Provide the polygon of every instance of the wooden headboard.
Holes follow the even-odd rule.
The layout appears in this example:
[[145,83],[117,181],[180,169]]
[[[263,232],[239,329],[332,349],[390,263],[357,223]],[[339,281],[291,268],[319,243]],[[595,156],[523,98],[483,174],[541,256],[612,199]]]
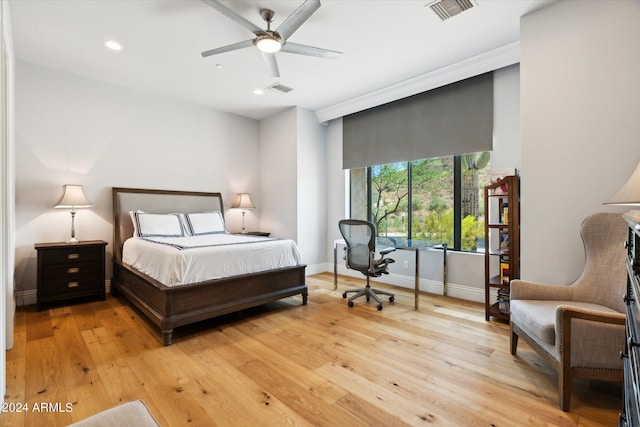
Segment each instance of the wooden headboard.
[[133,226],[129,212],[139,210],[149,213],[190,213],[219,211],[224,215],[223,203],[221,193],[215,192],[202,192],[146,189],[124,188],[112,187],[114,223],[114,259],[119,262],[122,260],[122,248],[125,240],[133,235]]

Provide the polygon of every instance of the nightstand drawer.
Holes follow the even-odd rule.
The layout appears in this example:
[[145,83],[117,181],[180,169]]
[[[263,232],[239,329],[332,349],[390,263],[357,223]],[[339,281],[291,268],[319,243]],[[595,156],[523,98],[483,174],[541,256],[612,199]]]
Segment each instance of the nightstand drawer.
[[100,265],[96,263],[90,263],[86,262],[82,263],[77,263],[73,263],[57,264],[45,265],[43,269],[43,273],[47,279],[68,278],[72,278],[82,276],[95,276],[100,275]]
[[104,248],[99,246],[91,247],[81,247],[74,245],[57,250],[42,250],[43,264],[47,265],[51,264],[74,263],[100,260],[100,258],[104,256]]
[[104,284],[100,282],[100,277],[96,276],[82,276],[78,277],[63,277],[56,279],[48,279],[42,281],[41,286],[42,296],[46,297],[60,295],[67,294],[71,292],[75,294],[84,292],[97,293],[101,286],[104,288]]

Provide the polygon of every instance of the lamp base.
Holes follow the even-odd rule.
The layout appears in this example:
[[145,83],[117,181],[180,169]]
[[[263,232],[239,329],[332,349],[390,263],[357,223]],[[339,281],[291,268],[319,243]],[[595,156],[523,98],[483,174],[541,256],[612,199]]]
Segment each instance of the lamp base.
[[66,243],[70,244],[74,244],[79,242],[79,240],[78,240],[74,237],[72,237],[72,238],[66,241]]

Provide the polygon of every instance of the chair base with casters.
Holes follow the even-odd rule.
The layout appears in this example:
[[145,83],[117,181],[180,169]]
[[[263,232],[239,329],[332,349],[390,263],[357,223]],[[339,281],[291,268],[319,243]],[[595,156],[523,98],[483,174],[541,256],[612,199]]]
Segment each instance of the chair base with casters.
[[369,281],[371,277],[379,277],[383,274],[388,274],[388,265],[396,261],[384,257],[394,251],[393,247],[387,248],[380,251],[380,257],[376,259],[376,249],[375,244],[376,232],[374,224],[368,221],[352,219],[339,220],[339,229],[344,238],[346,243],[344,260],[345,258],[347,268],[359,271],[366,276],[366,288],[345,290],[343,294],[343,298],[347,298],[347,293],[356,293],[348,299],[348,306],[353,307],[355,299],[365,295],[368,303],[372,297],[377,303],[377,309],[382,310],[383,306],[382,301],[377,294],[388,296],[391,303],[395,300],[395,295],[390,292],[371,288]]
[[371,288],[369,282],[369,276],[367,276],[367,283],[365,288],[354,289],[344,290],[342,297],[347,299],[348,293],[357,293],[350,297],[348,301],[348,306],[351,307],[354,305],[353,300],[362,296],[366,296],[366,300],[368,303],[372,297],[378,304],[377,307],[378,311],[383,309],[382,301],[378,295],[378,294],[388,296],[390,302],[394,302],[395,298],[394,294],[390,292],[377,289]]

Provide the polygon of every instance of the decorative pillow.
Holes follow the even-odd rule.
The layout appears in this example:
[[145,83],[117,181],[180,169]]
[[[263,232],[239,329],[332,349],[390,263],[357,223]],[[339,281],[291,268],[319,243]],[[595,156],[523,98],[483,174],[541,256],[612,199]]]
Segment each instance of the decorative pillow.
[[185,214],[187,226],[191,235],[213,234],[220,233],[226,233],[224,222],[224,219],[220,211],[213,211],[215,212],[199,213],[189,213]]
[[184,236],[184,230],[180,218],[178,214],[155,214],[140,212],[136,212],[135,215],[139,237],[163,236],[164,237],[179,237]]

